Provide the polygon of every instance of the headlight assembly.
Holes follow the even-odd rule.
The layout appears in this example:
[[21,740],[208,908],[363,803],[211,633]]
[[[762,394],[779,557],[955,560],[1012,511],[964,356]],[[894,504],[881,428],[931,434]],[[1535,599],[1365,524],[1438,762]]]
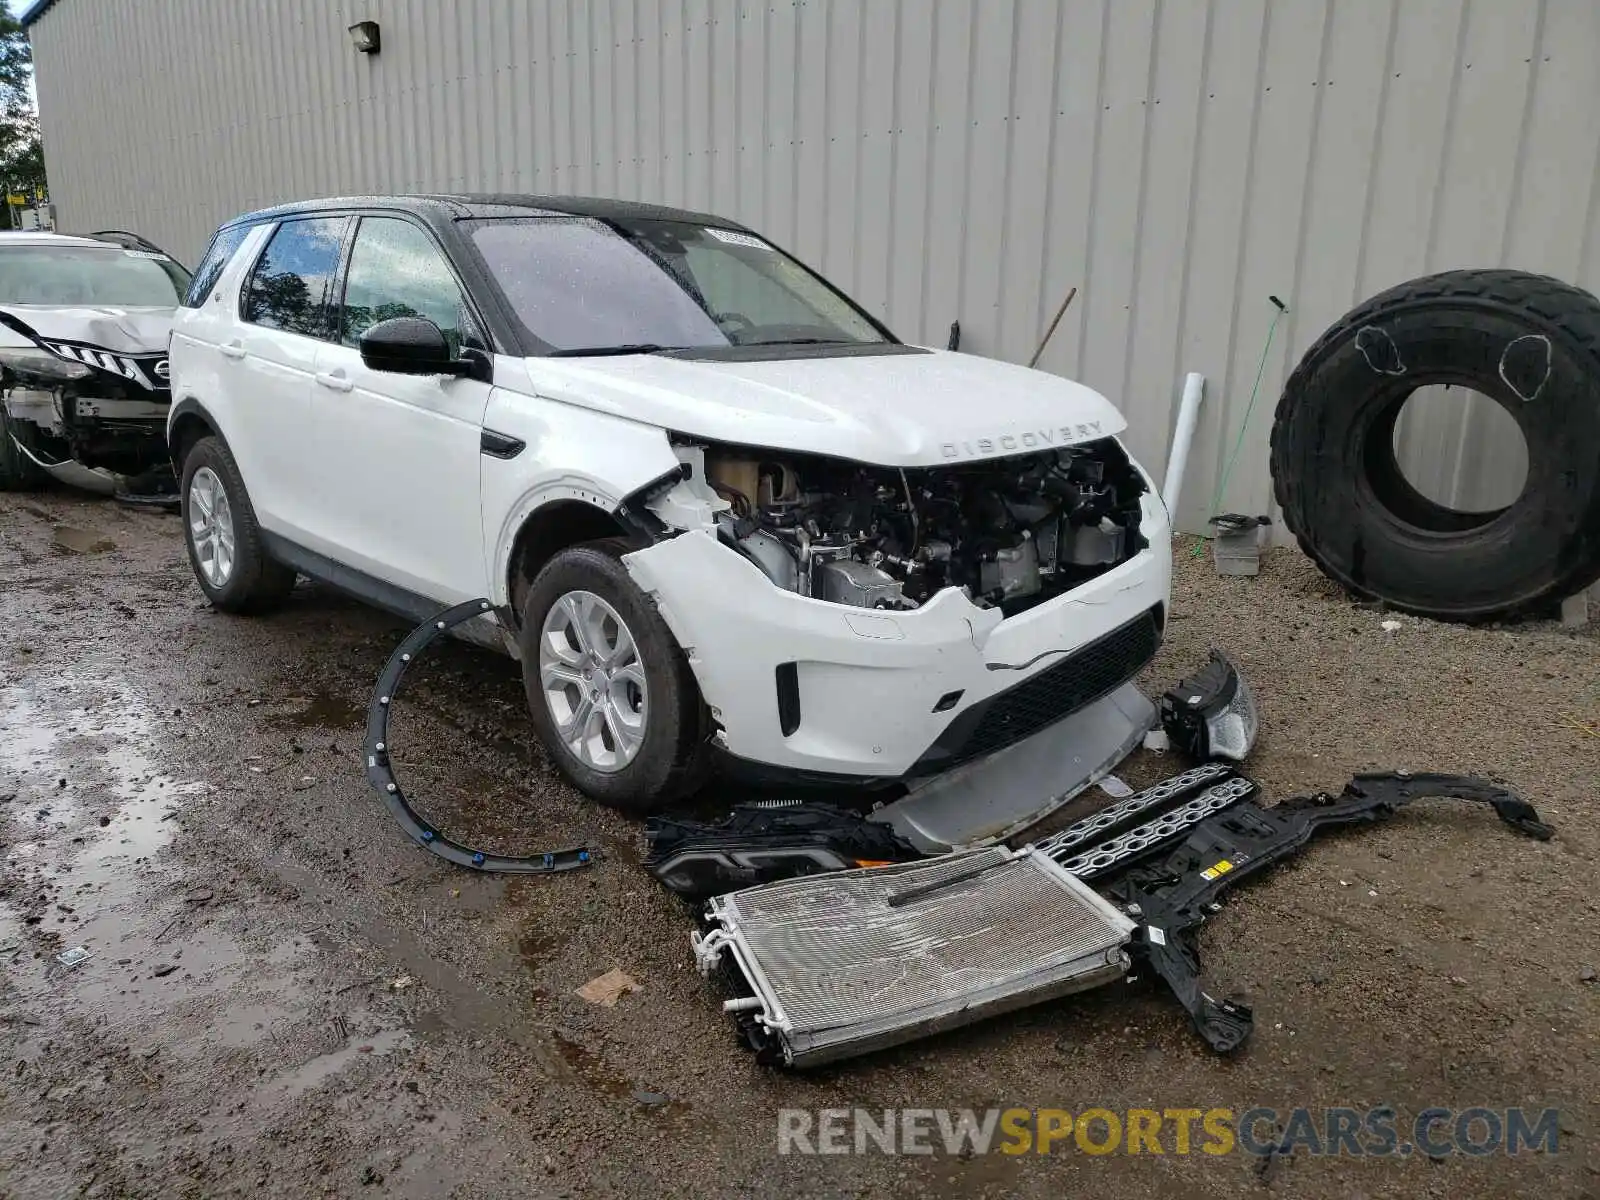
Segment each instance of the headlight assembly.
[[1220,758],[1242,762],[1253,746],[1259,731],[1259,716],[1252,690],[1229,659],[1220,652],[1212,649],[1209,663],[1198,672],[1181,681],[1161,698],[1161,722],[1173,745],[1201,760]]
[[67,360],[41,349],[25,347],[0,347],[0,366],[17,375],[56,382],[69,382],[87,377],[92,371],[88,366]]

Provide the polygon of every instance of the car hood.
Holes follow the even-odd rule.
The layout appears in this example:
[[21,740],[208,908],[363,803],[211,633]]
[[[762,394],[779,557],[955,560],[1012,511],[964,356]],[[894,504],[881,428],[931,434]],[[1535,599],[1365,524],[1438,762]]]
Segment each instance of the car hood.
[[707,361],[663,355],[637,355],[608,358],[529,358],[525,363],[537,394],[686,434],[729,443],[803,451],[893,467],[921,467],[1035,451],[1112,436],[1127,427],[1122,415],[1103,396],[1080,384],[1040,371],[964,353],[933,350],[920,353],[859,354],[760,361]]
[[164,354],[169,343],[175,312],[172,307],[52,307],[10,304],[0,306],[0,333],[0,345],[16,345],[39,341],[58,341],[132,355]]

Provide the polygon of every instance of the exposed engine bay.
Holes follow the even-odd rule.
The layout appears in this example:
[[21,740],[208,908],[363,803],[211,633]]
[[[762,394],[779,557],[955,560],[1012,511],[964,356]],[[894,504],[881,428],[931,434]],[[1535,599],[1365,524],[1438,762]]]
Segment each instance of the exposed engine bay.
[[962,588],[979,607],[999,606],[1008,616],[1039,604],[1121,564],[1145,547],[1139,528],[1145,481],[1115,438],[1036,453],[932,468],[886,468],[797,453],[719,446],[679,447],[679,454],[725,505],[714,516],[719,538],[757,564],[781,588],[832,602],[874,609],[913,609],[946,587]]

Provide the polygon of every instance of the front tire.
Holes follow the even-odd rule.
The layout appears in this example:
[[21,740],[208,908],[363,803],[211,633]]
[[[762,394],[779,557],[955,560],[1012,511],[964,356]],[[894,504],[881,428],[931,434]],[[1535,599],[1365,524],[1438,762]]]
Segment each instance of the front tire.
[[281,605],[293,588],[296,572],[267,555],[254,511],[236,463],[227,447],[217,437],[204,437],[195,442],[184,460],[180,484],[180,509],[190,562],[202,591],[216,608],[231,613],[263,613]]
[[18,447],[17,441],[31,445],[34,440],[32,434],[33,426],[10,417],[5,408],[4,396],[0,394],[0,491],[32,491],[42,486],[46,476]]
[[574,546],[555,555],[536,576],[525,601],[519,643],[527,698],[535,729],[561,774],[581,791],[604,804],[636,817],[650,814],[700,786],[708,763],[701,696],[687,661],[650,598],[633,581],[619,559],[630,547],[618,538]]

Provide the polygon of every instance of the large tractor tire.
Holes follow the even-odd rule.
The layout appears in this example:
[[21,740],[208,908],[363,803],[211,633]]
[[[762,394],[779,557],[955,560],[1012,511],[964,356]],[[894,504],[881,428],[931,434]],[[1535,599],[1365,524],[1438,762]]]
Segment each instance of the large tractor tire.
[[[1539,614],[1600,578],[1600,299],[1549,276],[1495,269],[1451,271],[1406,282],[1365,302],[1333,326],[1311,347],[1290,377],[1277,408],[1270,450],[1275,493],[1288,528],[1325,573],[1351,591],[1407,612],[1444,620],[1474,622]],[[1489,396],[1509,413],[1527,441],[1528,471],[1522,493],[1505,508],[1468,513],[1434,502],[1408,482],[1395,456],[1394,429],[1402,407],[1415,390],[1434,385],[1453,385]]]

